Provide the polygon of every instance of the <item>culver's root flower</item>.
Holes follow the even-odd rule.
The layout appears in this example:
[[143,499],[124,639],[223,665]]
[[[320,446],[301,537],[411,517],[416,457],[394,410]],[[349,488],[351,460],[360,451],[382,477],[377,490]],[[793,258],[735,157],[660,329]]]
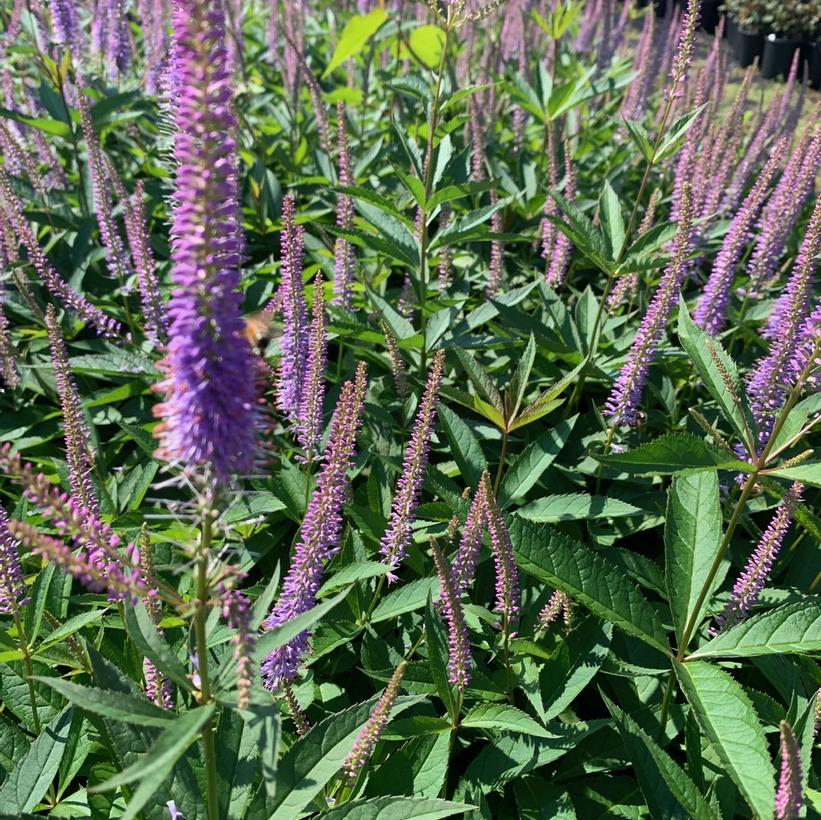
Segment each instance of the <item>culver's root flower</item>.
[[28,598],[18,551],[18,546],[9,529],[9,519],[4,509],[0,506],[0,613],[5,615],[15,613],[28,602]]
[[244,337],[239,286],[242,243],[239,215],[239,190],[235,135],[237,124],[232,109],[231,76],[227,66],[224,39],[224,9],[221,1],[178,0],[174,10],[173,65],[176,172],[172,232],[172,277],[176,286],[170,302],[170,338],[164,366],[166,376],[160,387],[166,400],[154,410],[164,421],[159,427],[160,455],[190,468],[209,466],[217,480],[252,469],[256,448],[255,396],[252,351]]
[[396,571],[404,558],[412,539],[412,527],[427,466],[430,440],[435,425],[439,394],[444,368],[444,351],[440,350],[435,356],[428,374],[427,384],[415,418],[410,441],[404,455],[402,470],[397,483],[387,528],[380,545],[380,552],[390,571],[387,576],[390,583],[396,580]]
[[390,718],[390,714],[400,690],[401,685],[407,666],[407,662],[403,660],[397,667],[377,703],[370,717],[358,735],[351,751],[346,757],[343,763],[342,768],[347,780],[351,783],[355,782],[374,750]]
[[561,613],[567,626],[570,620],[571,615],[570,600],[566,594],[556,589],[538,616],[537,625],[537,629],[542,630],[548,629]]
[[452,572],[457,589],[460,593],[466,590],[473,581],[480,548],[487,521],[487,507],[484,487],[480,484],[473,497],[463,528],[459,546],[454,558]]
[[496,611],[500,613],[508,626],[518,616],[520,601],[518,571],[513,553],[513,547],[507,527],[492,490],[489,474],[486,472],[482,478],[480,488],[485,498],[487,525],[491,542],[496,575]]
[[[549,266],[546,275],[546,281],[551,287],[556,288],[564,282],[573,247],[572,240],[561,231],[557,229],[554,242],[550,254]],[[569,201],[574,201],[576,194],[576,174],[568,140],[565,138],[563,142],[565,173],[565,181],[564,196]]]
[[[348,309],[351,305],[352,293],[351,289],[354,271],[354,256],[353,247],[344,237],[339,237],[335,240],[334,255],[334,297],[331,304]],[[338,134],[338,183],[340,187],[349,187],[355,184],[351,169],[351,162],[347,138],[344,103],[339,102],[337,108]],[[346,194],[339,194],[337,202],[336,224],[340,230],[350,230],[353,224],[354,208],[353,198]]]
[[307,309],[303,291],[302,274],[303,228],[295,223],[295,198],[290,194],[284,198],[282,208],[282,229],[280,238],[282,259],[281,266],[280,303],[283,319],[283,328],[281,340],[280,382],[277,399],[280,410],[294,423],[298,421],[309,343],[310,332],[307,317]]
[[394,335],[386,323],[382,321],[381,326],[386,342],[390,364],[391,372],[398,397],[403,403],[409,397],[409,390],[407,376],[407,369],[396,339]]
[[780,754],[781,762],[779,783],[775,799],[774,820],[794,820],[799,817],[803,804],[801,753],[799,744],[791,725],[784,721],[780,722]]
[[690,186],[685,182],[682,192],[682,206],[678,230],[674,242],[671,260],[665,271],[639,328],[621,371],[605,404],[604,414],[610,417],[613,424],[635,425],[638,420],[639,407],[649,370],[668,320],[678,301],[680,289],[687,271],[686,259],[690,248],[691,204]]
[[756,603],[779,553],[790,526],[795,508],[800,503],[803,487],[800,483],[794,482],[780,504],[733,588],[730,600],[716,620],[715,632],[725,629],[743,620]]
[[237,589],[230,589],[225,591],[222,597],[222,616],[227,620],[229,628],[235,630],[231,640],[233,648],[233,656],[237,667],[238,679],[238,707],[242,709],[247,708],[250,698],[250,693],[253,681],[253,653],[255,642],[255,636],[251,629],[252,608],[250,601],[246,595]]
[[[338,551],[342,524],[342,509],[349,485],[347,474],[353,463],[356,435],[361,422],[366,384],[365,365],[359,364],[355,380],[344,383],[331,423],[331,429],[316,487],[307,508],[289,570],[285,577],[280,595],[265,623],[267,629],[282,625],[314,606],[323,575],[325,562]],[[301,661],[308,647],[309,635],[307,630],[270,654],[262,664],[263,683],[268,689],[277,690],[296,677]]]
[[465,621],[460,598],[460,592],[452,569],[447,562],[435,540],[431,540],[431,544],[434,560],[439,578],[442,612],[448,628],[449,655],[448,660],[448,681],[462,693],[467,688],[470,678],[471,659],[469,634]]
[[[143,661],[143,673],[146,697],[157,706],[169,709],[173,708],[173,686],[171,680],[165,677],[150,659],[146,657]],[[152,591],[156,589],[156,580],[154,574],[153,558],[148,530],[144,524],[138,541],[139,563],[142,581]],[[149,618],[158,632],[163,633],[160,624],[162,614],[160,601],[153,592],[144,596],[142,600]]]
[[299,417],[297,423],[297,437],[301,446],[310,459],[318,446],[321,434],[325,388],[327,355],[326,314],[322,276],[318,274],[315,282],[312,309],[312,319],[307,360],[302,388]]
[[46,321],[55,379],[62,410],[69,483],[74,499],[90,510],[99,515],[99,504],[92,480],[92,462],[89,441],[89,431],[83,413],[82,404],[73,375],[68,362],[68,355],[54,308],[49,304],[46,313]]

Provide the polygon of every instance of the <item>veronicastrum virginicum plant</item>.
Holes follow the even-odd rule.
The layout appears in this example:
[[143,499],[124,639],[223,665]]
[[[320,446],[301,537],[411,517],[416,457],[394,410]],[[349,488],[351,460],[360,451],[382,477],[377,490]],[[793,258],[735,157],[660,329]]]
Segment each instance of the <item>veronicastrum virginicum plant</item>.
[[697,32],[698,1],[667,19],[618,1],[384,3],[60,2],[0,10],[3,104],[0,114],[0,373],[2,377],[0,551],[0,797],[12,816],[296,818],[582,816],[796,817],[821,805],[815,746],[821,642],[817,435],[821,316],[814,285],[821,231],[814,186],[821,159],[821,129],[794,83],[766,88],[766,107],[752,112],[753,74],[735,77],[719,40]]

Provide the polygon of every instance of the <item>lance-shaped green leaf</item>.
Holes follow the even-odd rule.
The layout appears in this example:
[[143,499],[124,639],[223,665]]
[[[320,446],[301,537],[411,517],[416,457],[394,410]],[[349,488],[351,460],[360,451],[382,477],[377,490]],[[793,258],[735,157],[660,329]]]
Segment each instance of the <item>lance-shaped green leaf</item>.
[[606,232],[605,235],[609,242],[611,259],[620,259],[625,239],[625,225],[620,203],[618,197],[608,181],[605,181],[601,195],[600,206],[601,222]]
[[165,727],[177,717],[175,713],[161,709],[146,699],[129,696],[124,693],[84,686],[60,678],[34,677],[38,681],[54,689],[81,709],[104,717],[135,724]]
[[535,337],[531,332],[528,342],[517,367],[511,380],[509,392],[510,402],[509,416],[513,419],[517,415],[526,390],[535,359],[536,349]]
[[342,588],[347,587],[357,581],[385,575],[390,571],[389,567],[381,562],[369,561],[359,561],[344,567],[327,579],[317,594],[317,598],[321,599]]
[[709,594],[705,596],[698,614],[694,612],[695,604],[708,577],[712,563],[719,548],[722,534],[722,518],[720,505],[718,477],[714,471],[703,471],[675,477],[669,491],[665,524],[665,580],[677,637],[680,642],[687,624],[692,618],[696,624],[700,622],[710,598]]
[[679,117],[669,128],[666,133],[664,138],[656,150],[653,159],[655,165],[675,153],[683,142],[688,130],[692,127],[698,117],[703,110],[706,104],[705,104]]
[[448,659],[449,653],[447,632],[441,616],[437,614],[433,604],[432,594],[429,594],[425,611],[425,634],[428,653],[428,666],[438,695],[444,704],[449,714],[455,719],[455,708],[454,693],[448,678]]
[[330,810],[322,815],[325,820],[436,820],[461,814],[474,809],[472,805],[434,798],[419,798],[389,796],[349,802]]
[[821,487],[821,462],[811,462],[813,463],[802,464],[792,467],[775,469],[766,471],[768,475],[777,476],[792,481],[797,481],[809,485],[817,487]]
[[192,685],[185,668],[160,634],[152,622],[142,602],[138,602],[134,605],[124,607],[124,620],[127,632],[137,648],[144,656],[150,659],[161,672],[180,686],[191,692]]
[[670,653],[664,629],[655,610],[625,573],[602,556],[547,525],[537,525],[515,516],[510,528],[517,563],[521,569],[570,595],[577,601],[595,614],[666,654]]
[[742,472],[749,472],[753,469],[750,464],[739,460],[699,438],[688,434],[673,433],[662,436],[650,442],[621,454],[606,454],[593,455],[597,460],[606,466],[635,475],[664,475],[696,470],[718,469]]
[[460,726],[467,728],[482,728],[491,729],[502,732],[515,732],[537,737],[551,737],[551,733],[525,712],[509,704],[488,703],[479,705],[470,710],[460,722]]
[[548,388],[533,402],[525,408],[509,426],[511,432],[535,421],[547,414],[559,404],[556,398],[572,384],[587,362],[583,361],[555,384]]
[[561,231],[572,240],[576,248],[582,253],[597,267],[605,273],[610,273],[610,264],[607,243],[599,229],[594,226],[590,220],[578,206],[570,202],[558,193],[551,191],[550,194],[559,206],[562,212],[562,216],[550,216],[550,221]]
[[678,334],[682,344],[701,378],[702,383],[721,408],[722,414],[743,442],[749,446],[754,444],[753,430],[754,426],[749,408],[743,398],[744,393],[740,378],[735,364],[717,340],[695,325],[690,316],[685,304],[682,300],[679,307],[678,326]]
[[631,761],[652,817],[677,818],[703,818],[707,820],[719,820],[719,817],[697,788],[687,773],[652,739],[647,735],[635,721],[605,697],[605,701],[614,719],[626,751]]
[[467,376],[481,397],[499,411],[503,412],[504,406],[501,395],[490,377],[469,351],[456,347],[454,351]]
[[460,417],[444,404],[440,404],[439,411],[439,418],[443,429],[451,447],[451,453],[463,477],[472,488],[477,486],[482,474],[487,468],[487,462],[479,442],[471,429]]
[[74,709],[67,707],[48,724],[34,741],[0,787],[0,806],[14,813],[25,813],[35,808],[44,796],[58,770],[68,744]]
[[725,658],[738,657],[749,657],[773,654],[813,654],[821,651],[821,599],[815,597],[784,605],[754,616],[718,634],[690,655],[688,659],[715,657]]
[[[351,750],[358,733],[370,716],[376,704],[375,698],[330,716],[313,727],[306,736],[292,745],[281,759],[278,769],[276,794],[269,808],[269,820],[289,820],[300,815],[314,797],[339,770],[345,758]],[[420,697],[398,697],[390,713],[393,717],[419,701]]]
[[548,496],[534,501],[515,511],[515,514],[530,521],[548,523],[570,520],[591,520],[601,518],[630,516],[642,512],[641,508],[616,498],[603,496],[594,496],[584,493],[569,493]]
[[439,597],[439,582],[437,577],[416,580],[398,588],[382,599],[373,612],[370,621],[376,623],[394,618],[399,615],[419,609],[425,605],[429,594],[433,596],[435,602]]
[[388,17],[387,11],[383,8],[377,7],[367,14],[353,16],[345,26],[323,76],[326,77],[347,60],[352,58],[359,54]]
[[578,418],[578,414],[561,422],[554,428],[543,434],[526,448],[506,471],[499,495],[499,505],[506,508],[513,500],[523,497],[538,481],[544,472],[552,463],[568,439]]
[[683,663],[675,662],[676,674],[686,698],[692,709],[699,725],[723,764],[725,770],[738,788],[755,815],[761,818],[772,818],[775,787],[775,775],[763,729],[750,700],[739,684],[726,672],[716,666],[700,661]]
[[431,252],[441,245],[449,245],[460,241],[471,234],[472,229],[486,222],[495,213],[508,204],[508,199],[501,199],[496,202],[470,212],[453,220],[444,228],[438,232],[431,242],[429,248]]

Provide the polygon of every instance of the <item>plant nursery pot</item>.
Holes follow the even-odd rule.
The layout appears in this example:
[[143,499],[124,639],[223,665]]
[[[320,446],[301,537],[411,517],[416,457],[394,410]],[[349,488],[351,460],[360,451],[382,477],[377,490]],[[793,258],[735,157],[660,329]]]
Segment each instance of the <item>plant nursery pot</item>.
[[800,47],[800,42],[784,38],[779,38],[771,34],[765,39],[761,66],[762,76],[767,79],[773,79],[779,76],[784,78],[788,76],[792,60],[796,49]]
[[764,43],[764,37],[760,32],[754,31],[749,31],[737,25],[735,27],[735,35],[733,43],[733,48],[736,60],[743,69],[753,64],[756,59],[760,59],[762,54]]
[[736,47],[736,41],[739,29],[737,23],[731,18],[727,17],[725,25],[724,34],[730,47],[735,55]]
[[808,66],[809,81],[812,88],[817,89],[821,89],[821,42],[807,44],[806,53],[806,59]]
[[700,27],[708,33],[712,34],[718,26],[720,16],[719,12],[719,8],[721,4],[721,0],[703,0],[701,7]]

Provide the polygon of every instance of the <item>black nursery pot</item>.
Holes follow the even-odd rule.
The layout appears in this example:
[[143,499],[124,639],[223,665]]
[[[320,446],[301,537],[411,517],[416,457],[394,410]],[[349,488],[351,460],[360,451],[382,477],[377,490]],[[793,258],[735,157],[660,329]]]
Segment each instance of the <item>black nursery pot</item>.
[[753,64],[756,59],[760,60],[764,45],[764,36],[759,32],[746,30],[739,26],[735,26],[735,33],[733,41],[733,48],[736,60],[743,69]]
[[700,23],[700,27],[705,31],[712,34],[718,26],[720,15],[719,10],[722,0],[702,0]]
[[800,43],[791,39],[779,38],[771,34],[765,39],[761,66],[762,76],[767,79],[772,79],[780,76],[787,77],[790,69],[792,60],[796,49],[800,48]]
[[737,23],[731,18],[727,17],[725,23],[724,35],[734,55],[736,51],[736,41],[739,29]]
[[820,42],[812,43],[807,46],[806,55],[809,71],[809,81],[812,88],[817,89],[821,89],[821,40]]

